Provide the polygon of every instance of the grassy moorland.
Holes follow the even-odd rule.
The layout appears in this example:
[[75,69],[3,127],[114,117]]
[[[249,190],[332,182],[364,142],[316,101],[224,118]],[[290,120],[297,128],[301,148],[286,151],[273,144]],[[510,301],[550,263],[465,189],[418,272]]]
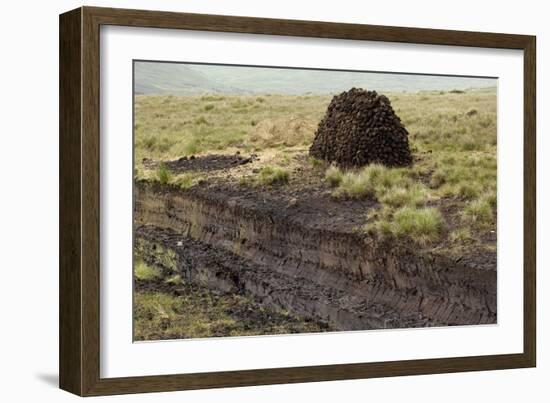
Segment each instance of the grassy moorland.
[[163,159],[170,159],[207,152],[229,152],[235,149],[249,151],[258,148],[304,144],[310,143],[318,121],[322,118],[331,96],[293,96],[283,95],[237,96],[210,95],[200,96],[153,96],[137,95],[135,106],[135,148],[137,161],[144,157]]
[[[237,177],[230,178],[238,186],[275,190],[300,186],[299,176],[311,176],[335,202],[346,199],[376,201],[374,209],[370,202],[359,230],[376,237],[400,240],[412,245],[458,256],[474,249],[494,251],[496,247],[497,168],[496,89],[387,94],[395,111],[409,132],[409,139],[414,158],[413,166],[406,168],[387,168],[376,164],[359,169],[346,170],[306,156],[317,126],[332,97],[315,95],[286,95],[238,96],[234,95],[168,96],[137,95],[135,102],[135,177],[180,187],[184,191],[203,181],[212,180],[216,173],[191,171],[180,173],[171,171],[164,162],[184,157],[214,154],[256,154],[261,157],[254,163],[235,169]],[[134,323],[135,340],[327,331],[316,324],[293,317],[284,312],[266,310],[246,296],[220,295],[186,282],[173,269],[173,255],[158,247],[153,263],[149,252],[144,254],[139,243],[136,251]],[[250,312],[257,312],[257,317],[250,319]]]
[[[389,169],[375,164],[358,170],[345,170],[310,159],[310,164],[325,170],[325,181],[334,198],[375,198],[380,206],[366,216],[364,230],[380,236],[406,237],[423,245],[437,243],[444,234],[448,243],[458,247],[474,243],[488,232],[496,231],[496,89],[462,91],[436,91],[413,93],[388,93],[392,106],[410,133],[410,143],[415,159],[413,167]],[[288,168],[288,150],[306,153],[318,123],[331,99],[330,95],[272,95],[256,96],[205,95],[201,96],[137,96],[135,107],[135,138],[136,176],[180,185],[184,190],[190,187],[201,177],[200,173],[173,175],[162,165],[156,170],[144,169],[143,159],[171,160],[186,156],[214,153],[254,153],[271,156],[263,159],[267,163],[256,174],[244,176],[238,183],[253,186],[286,185],[291,174]],[[443,231],[449,220],[454,222],[452,232]]]

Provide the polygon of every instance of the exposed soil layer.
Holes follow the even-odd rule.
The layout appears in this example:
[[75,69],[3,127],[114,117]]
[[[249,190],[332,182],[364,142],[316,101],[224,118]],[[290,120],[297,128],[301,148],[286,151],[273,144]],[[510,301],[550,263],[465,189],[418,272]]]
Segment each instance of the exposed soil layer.
[[160,242],[182,254],[180,270],[185,277],[211,288],[228,292],[248,292],[265,304],[277,306],[299,315],[330,323],[334,329],[347,330],[496,323],[496,265],[491,255],[469,255],[456,259],[426,251],[401,243],[379,241],[357,230],[366,213],[364,202],[360,205],[352,201],[331,201],[330,196],[321,193],[295,201],[286,194],[259,192],[253,189],[217,184],[199,185],[186,191],[147,182],[136,182],[135,221],[139,236]]
[[[244,178],[251,178],[251,183],[263,167],[278,164],[278,155],[264,153],[239,156],[251,162],[236,166],[223,167],[216,161],[231,161],[235,155],[214,154],[197,157],[189,161],[198,161],[192,170],[186,171],[196,176],[196,184],[190,192],[201,191],[220,192],[228,198],[237,198],[251,208],[260,211],[283,211],[305,225],[322,228],[331,228],[344,232],[361,232],[368,219],[368,214],[374,209],[382,207],[373,196],[360,199],[332,197],[333,189],[324,178],[326,166],[315,166],[309,162],[306,150],[298,148],[289,151],[285,166],[290,175],[287,183],[283,186],[243,186],[240,181]],[[466,262],[473,267],[496,270],[496,231],[487,231],[474,242],[459,247],[447,236],[452,232],[463,227],[461,213],[464,207],[464,200],[453,196],[428,201],[427,206],[439,208],[445,218],[446,223],[441,239],[435,244],[426,245],[428,249],[437,249],[440,253]],[[429,186],[430,178],[419,178],[425,186]],[[149,160],[150,167],[155,167],[161,162]],[[406,244],[411,240],[401,239],[399,243]],[[422,248],[419,244],[410,246],[415,249]],[[181,165],[179,170],[173,173],[185,172]],[[209,166],[202,171],[199,166]],[[418,153],[414,158],[423,158]]]
[[[232,155],[214,154],[203,156],[185,156],[175,160],[162,162],[167,168],[175,173],[179,173],[189,171],[210,171],[234,168],[243,165],[253,162],[256,158],[255,154],[248,156],[242,156],[239,154]],[[156,168],[160,163],[157,161],[145,159],[142,164],[147,168]]]
[[391,106],[389,99],[385,95],[380,95],[375,91],[366,91],[361,89],[354,88],[333,97],[323,118],[319,125],[310,149],[310,155],[345,167],[356,166],[362,166],[372,163],[379,163],[389,166],[405,166],[411,164],[412,160],[408,142],[408,133]]
[[[342,329],[363,329],[387,327],[395,327],[398,316],[390,307],[374,304],[359,298],[348,296],[342,291],[310,282],[307,278],[288,276],[283,273],[271,270],[268,266],[249,261],[234,253],[219,249],[177,234],[170,230],[148,226],[138,228],[136,235],[151,242],[159,243],[174,250],[178,258],[178,264],[181,273],[187,281],[229,295],[253,295],[256,300],[270,307],[288,310],[296,317],[291,319],[286,317],[287,324],[292,321],[297,329],[300,323],[297,318],[306,318],[312,323],[311,327],[315,332]],[[252,321],[256,327],[273,327],[276,323],[266,323],[268,318],[259,313],[248,313],[241,319]],[[174,287],[167,284],[150,284],[145,288],[142,283],[137,289],[161,290],[174,293]],[[427,318],[414,316],[409,318],[409,324],[414,325],[427,322]],[[358,319],[363,315],[368,315],[368,322]],[[328,319],[333,323],[335,327],[329,326]],[[152,263],[158,265],[163,263],[157,261]]]

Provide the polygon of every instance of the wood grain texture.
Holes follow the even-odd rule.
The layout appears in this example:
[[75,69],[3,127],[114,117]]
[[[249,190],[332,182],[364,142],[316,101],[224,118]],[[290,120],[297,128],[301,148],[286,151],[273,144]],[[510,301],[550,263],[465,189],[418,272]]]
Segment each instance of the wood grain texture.
[[93,17],[87,8],[82,8],[82,67],[82,101],[84,106],[82,110],[82,212],[82,279],[83,283],[82,294],[82,341],[83,345],[82,358],[84,363],[82,377],[82,389],[84,394],[88,394],[97,382],[100,372],[100,353],[99,349],[100,337],[100,208],[100,144],[99,113],[100,109],[99,100],[100,73],[99,64],[99,24],[95,22]]
[[524,355],[531,366],[536,366],[536,41],[535,37],[530,37],[527,41],[524,51]]
[[330,22],[308,21],[215,15],[106,8],[97,8],[91,7],[87,8],[102,24],[114,25],[211,31],[296,36],[309,37],[376,41],[481,47],[523,49],[528,36],[480,32],[475,32],[371,25],[334,23]]
[[60,64],[59,79],[60,88],[59,123],[60,136],[59,141],[60,190],[59,219],[60,232],[59,243],[59,271],[59,326],[60,338],[59,342],[60,388],[81,395],[82,358],[81,353],[83,347],[81,337],[82,333],[81,288],[82,281],[81,260],[81,203],[81,180],[80,169],[81,147],[81,113],[82,107],[80,90],[81,84],[81,11],[78,9],[60,16],[59,60]]
[[[535,114],[536,106],[535,83],[535,37],[531,36],[334,23],[209,15],[83,7],[60,16],[60,345],[60,387],[73,393],[85,396],[222,387],[319,381],[531,367],[536,364],[535,277],[535,207],[536,199],[535,178]],[[479,47],[519,49],[524,50],[524,145],[524,199],[524,353],[518,354],[335,365],[252,370],[123,378],[100,378],[100,272],[99,261],[100,233],[99,229],[100,205],[99,66],[99,33],[101,25],[114,25],[328,38]]]

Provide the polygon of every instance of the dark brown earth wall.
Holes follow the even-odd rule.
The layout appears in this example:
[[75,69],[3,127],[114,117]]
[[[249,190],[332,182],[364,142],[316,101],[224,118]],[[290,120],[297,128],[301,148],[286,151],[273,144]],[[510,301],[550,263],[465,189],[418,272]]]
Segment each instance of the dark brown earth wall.
[[201,282],[209,287],[250,293],[267,304],[272,304],[300,315],[315,317],[329,322],[341,330],[484,324],[496,323],[496,270],[471,266],[461,260],[422,251],[404,242],[377,241],[365,234],[354,231],[342,231],[330,226],[308,225],[307,216],[294,216],[281,208],[218,190],[209,188],[193,188],[186,191],[147,182],[138,182],[135,187],[135,206],[134,217],[136,236],[160,243],[175,250],[178,255],[182,273],[187,279]]

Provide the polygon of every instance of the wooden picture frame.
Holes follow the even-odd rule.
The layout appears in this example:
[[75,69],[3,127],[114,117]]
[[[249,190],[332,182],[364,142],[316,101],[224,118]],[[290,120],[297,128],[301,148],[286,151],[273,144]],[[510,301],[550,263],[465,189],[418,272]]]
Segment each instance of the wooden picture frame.
[[[536,235],[536,150],[535,146],[536,80],[536,42],[534,36],[366,25],[177,13],[168,12],[82,7],[60,15],[60,303],[60,388],[78,395],[86,396],[272,384],[320,381],[534,367],[536,362],[536,302],[535,275]],[[103,25],[178,29],[360,40],[524,50],[524,56],[524,289],[524,304],[523,353],[497,355],[317,366],[118,378],[100,378],[99,239],[100,172],[99,121],[100,27]]]

